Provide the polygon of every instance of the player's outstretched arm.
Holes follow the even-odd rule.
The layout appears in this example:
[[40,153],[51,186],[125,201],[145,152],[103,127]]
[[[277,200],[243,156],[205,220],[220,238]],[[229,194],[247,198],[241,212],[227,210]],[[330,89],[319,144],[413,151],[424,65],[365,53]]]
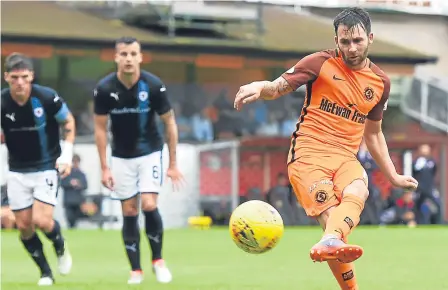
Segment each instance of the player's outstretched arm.
[[409,176],[403,176],[398,174],[394,165],[390,157],[387,144],[383,133],[381,128],[382,122],[381,120],[377,121],[367,119],[366,121],[364,134],[365,142],[370,153],[377,164],[381,170],[386,176],[393,185],[398,187],[415,190],[417,188],[418,182],[413,178]]
[[261,81],[253,82],[247,85],[241,86],[236,96],[234,103],[234,109],[240,110],[244,104],[250,103],[254,102],[259,99],[268,100],[272,100],[276,99],[293,91],[293,89],[282,76],[273,81]]

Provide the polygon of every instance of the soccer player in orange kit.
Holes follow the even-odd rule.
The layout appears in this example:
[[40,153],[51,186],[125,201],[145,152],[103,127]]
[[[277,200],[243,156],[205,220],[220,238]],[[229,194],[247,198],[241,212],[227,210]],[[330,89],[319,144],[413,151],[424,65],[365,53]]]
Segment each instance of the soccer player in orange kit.
[[341,12],[334,20],[336,48],[314,53],[303,58],[294,66],[274,81],[258,81],[242,86],[236,95],[234,106],[238,111],[245,104],[259,100],[272,100],[296,90],[302,85],[306,85],[306,95],[305,102],[292,139],[288,160],[288,174],[296,195],[308,216],[316,218],[324,230],[324,234],[321,240],[311,248],[310,254],[311,260],[320,262],[327,261],[341,289],[353,290],[358,289],[353,262],[363,254],[363,249],[356,245],[346,244],[347,237],[359,223],[361,213],[369,193],[367,175],[356,156],[360,144],[363,137],[371,154],[383,172],[394,186],[404,188],[415,189],[418,183],[414,178],[398,174],[390,158],[387,145],[381,128],[383,113],[386,109],[390,88],[390,80],[382,70],[367,58],[369,47],[373,42],[373,36],[369,14],[361,8],[350,8]]

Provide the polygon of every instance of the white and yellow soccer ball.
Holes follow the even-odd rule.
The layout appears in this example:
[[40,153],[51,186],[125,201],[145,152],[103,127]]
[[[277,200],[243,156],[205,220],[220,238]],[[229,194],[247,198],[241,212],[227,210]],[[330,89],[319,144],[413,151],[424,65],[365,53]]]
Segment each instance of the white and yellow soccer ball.
[[284,231],[284,226],[282,218],[278,211],[268,203],[258,200],[251,200],[239,205],[233,212],[230,219],[229,228],[230,234],[232,239],[238,247],[246,252],[253,254],[259,254],[267,252],[276,246],[283,235]]

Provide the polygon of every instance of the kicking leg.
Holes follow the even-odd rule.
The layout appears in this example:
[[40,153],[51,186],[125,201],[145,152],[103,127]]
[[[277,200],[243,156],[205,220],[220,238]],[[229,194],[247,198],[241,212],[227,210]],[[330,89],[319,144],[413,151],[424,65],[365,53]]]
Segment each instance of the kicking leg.
[[[327,262],[333,274],[342,290],[358,290],[358,287],[355,275],[354,262],[348,263],[342,263],[336,260],[329,260]],[[321,214],[317,219],[323,230],[325,231],[328,220],[331,213],[336,207],[332,207],[326,211]]]
[[162,283],[167,283],[171,282],[172,278],[171,272],[170,272],[162,258],[163,236],[163,224],[162,219],[157,207],[157,199],[158,195],[155,193],[142,193],[142,208],[145,215],[145,224],[146,234],[148,238],[152,253],[153,269],[156,275],[157,280]]
[[363,253],[363,249],[359,246],[346,244],[341,240],[347,239],[352,230],[358,225],[365,201],[368,196],[368,190],[363,180],[355,180],[343,190],[341,203],[330,214],[326,223],[325,233],[320,242],[313,246],[310,255],[313,260],[318,261],[326,261],[335,259],[340,262],[347,263],[352,262],[361,257]]
[[325,231],[325,235],[334,235],[340,238],[345,238],[350,234],[359,223],[361,213],[364,207],[365,202],[368,196],[368,190],[366,184],[361,180],[355,180],[344,189],[341,204],[333,211],[328,220],[327,227]]
[[139,211],[138,202],[138,197],[134,196],[121,202],[122,204],[123,219],[122,236],[126,251],[127,255],[131,268],[131,276],[129,280],[128,279],[128,284],[140,284],[143,280],[143,276],[140,259],[140,235],[138,223],[138,215]]
[[321,240],[311,248],[310,257],[315,261],[320,261],[337,260],[343,263],[349,263],[354,261],[361,257],[363,253],[363,249],[359,246],[346,244],[343,240],[347,240],[348,236],[354,228],[358,225],[363,207],[368,194],[367,188],[362,180],[356,180],[344,190],[341,202],[330,214],[326,223],[325,233]]
[[53,205],[49,204],[36,200],[33,206],[33,224],[38,228],[43,231],[46,236],[53,244],[54,249],[58,258],[58,268],[61,275],[67,275],[70,273],[72,266],[72,258],[62,234],[60,226],[58,221],[54,220],[53,215],[54,209]]
[[369,195],[367,175],[364,169],[357,159],[353,159],[348,161],[344,161],[334,174],[333,179],[335,192],[340,193],[340,203],[331,213],[326,224],[325,233],[321,241],[312,248],[311,255],[314,260],[321,261],[330,260],[336,258],[338,261],[346,263],[352,262],[362,256],[363,250],[360,246],[348,245],[341,241],[347,239],[349,235],[359,223],[361,214],[364,208],[365,203]]

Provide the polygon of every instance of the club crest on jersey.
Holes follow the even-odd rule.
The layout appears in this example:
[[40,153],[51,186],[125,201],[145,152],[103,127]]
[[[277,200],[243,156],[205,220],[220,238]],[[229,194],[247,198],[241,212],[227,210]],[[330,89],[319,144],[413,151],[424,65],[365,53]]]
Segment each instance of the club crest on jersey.
[[139,93],[139,99],[142,101],[146,101],[148,98],[148,93],[144,91],[143,91]]
[[370,87],[366,87],[364,90],[364,95],[366,100],[370,102],[371,101],[374,99],[374,94],[375,96],[374,90]]
[[34,111],[34,115],[38,118],[42,117],[43,113],[43,108],[39,107],[37,108],[35,108]]
[[321,204],[326,202],[328,198],[328,196],[327,192],[323,190],[320,190],[316,192],[315,197],[316,202],[321,203]]

